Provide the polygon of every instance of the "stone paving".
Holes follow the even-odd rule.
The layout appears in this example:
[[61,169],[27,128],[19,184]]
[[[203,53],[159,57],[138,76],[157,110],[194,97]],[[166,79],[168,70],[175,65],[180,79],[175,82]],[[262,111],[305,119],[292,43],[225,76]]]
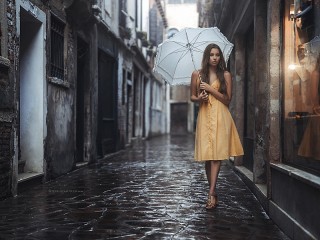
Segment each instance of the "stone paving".
[[71,239],[183,239],[215,239],[229,240],[245,239],[260,240],[288,239],[269,218],[257,200],[240,179],[226,163],[222,166],[217,185],[217,192],[219,196],[219,206],[214,210],[209,211],[204,208],[208,189],[203,164],[193,161],[193,135],[188,136],[169,136],[159,137],[138,143],[132,148],[123,151],[89,166],[74,171],[53,181],[37,186],[27,192],[21,193],[15,198],[10,198],[0,202],[0,239],[52,239],[56,240]]

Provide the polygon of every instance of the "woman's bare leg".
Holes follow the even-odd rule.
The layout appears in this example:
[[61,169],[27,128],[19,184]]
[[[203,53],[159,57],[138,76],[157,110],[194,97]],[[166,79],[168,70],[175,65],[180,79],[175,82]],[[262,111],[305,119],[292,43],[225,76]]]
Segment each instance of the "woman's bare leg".
[[211,176],[211,161],[206,161],[205,164],[205,168],[207,179],[209,186],[211,186],[210,182]]
[[219,172],[220,171],[221,161],[210,161],[210,188],[209,193],[210,195],[214,195],[215,193],[216,184]]

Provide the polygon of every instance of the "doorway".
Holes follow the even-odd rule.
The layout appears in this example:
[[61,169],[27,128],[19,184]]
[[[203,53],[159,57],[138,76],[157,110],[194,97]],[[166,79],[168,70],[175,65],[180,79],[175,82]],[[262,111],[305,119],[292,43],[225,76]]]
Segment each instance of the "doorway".
[[85,156],[84,157],[85,151],[84,152],[85,145],[85,94],[86,84],[90,78],[90,63],[89,44],[87,43],[79,37],[77,39],[77,77],[76,100],[76,163],[84,162]]
[[118,130],[117,121],[117,87],[116,83],[117,75],[117,64],[116,59],[99,49],[98,60],[98,73],[99,77],[98,88],[98,120],[97,127],[98,125],[97,138],[97,156],[103,156],[109,153],[115,152],[117,148],[118,138],[117,134]]
[[183,135],[188,133],[188,103],[171,103],[171,124],[170,131],[172,135]]
[[20,31],[20,86],[19,91],[20,97],[19,102],[20,106],[19,119],[20,123],[19,134],[19,153],[18,157],[19,173],[19,180],[27,178],[31,175],[43,174],[44,170],[44,142],[46,126],[45,125],[45,113],[44,109],[46,108],[45,93],[46,86],[45,83],[45,47],[44,43],[45,29],[45,15],[42,11],[38,9],[39,13],[36,17],[26,10],[30,8],[28,2],[23,5],[16,5],[20,9],[17,22],[20,22],[20,28],[17,30]]

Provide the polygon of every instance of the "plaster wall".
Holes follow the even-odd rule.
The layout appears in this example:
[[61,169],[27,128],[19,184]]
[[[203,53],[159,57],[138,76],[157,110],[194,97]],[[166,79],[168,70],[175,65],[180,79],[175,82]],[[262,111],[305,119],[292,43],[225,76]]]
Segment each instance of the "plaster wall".
[[113,33],[117,36],[119,36],[119,27],[118,29],[119,23],[119,1],[115,1],[109,0],[107,1],[103,0],[99,0],[99,6],[101,11],[100,15],[102,20]]

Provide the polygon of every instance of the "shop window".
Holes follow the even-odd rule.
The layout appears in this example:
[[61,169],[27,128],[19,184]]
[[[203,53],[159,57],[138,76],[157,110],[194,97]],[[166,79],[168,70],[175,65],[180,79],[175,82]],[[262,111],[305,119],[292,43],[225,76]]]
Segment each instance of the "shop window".
[[283,15],[283,58],[284,106],[283,130],[284,162],[300,167],[320,175],[320,83],[320,21],[319,0],[294,0],[286,2]]
[[64,39],[65,23],[53,15],[51,15],[51,55],[50,59],[51,73],[51,77],[56,78],[63,80],[64,80]]

